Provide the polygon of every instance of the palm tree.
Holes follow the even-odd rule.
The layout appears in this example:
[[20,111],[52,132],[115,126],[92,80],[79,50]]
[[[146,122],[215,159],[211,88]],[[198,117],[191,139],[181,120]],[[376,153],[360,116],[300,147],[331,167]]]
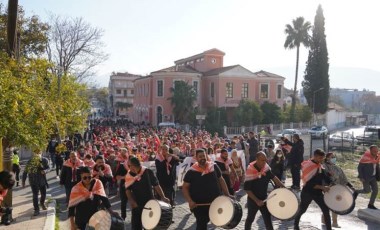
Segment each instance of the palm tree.
[[182,123],[183,124],[187,122],[189,122],[189,117],[190,113],[194,110],[194,104],[197,99],[197,96],[195,91],[191,85],[184,81],[177,81],[176,83],[175,81],[175,86],[170,89],[172,93],[172,97],[170,97],[166,100],[170,100],[173,107],[173,113],[175,117],[176,122]]
[[287,24],[284,32],[287,36],[284,45],[285,49],[291,49],[296,48],[297,50],[296,61],[296,67],[295,80],[294,89],[292,97],[291,118],[293,122],[296,100],[297,85],[298,77],[299,55],[299,49],[301,44],[303,44],[306,48],[310,46],[310,38],[309,31],[311,28],[311,26],[310,22],[304,21],[306,20],[302,17],[297,17],[296,19],[292,21],[293,25]]

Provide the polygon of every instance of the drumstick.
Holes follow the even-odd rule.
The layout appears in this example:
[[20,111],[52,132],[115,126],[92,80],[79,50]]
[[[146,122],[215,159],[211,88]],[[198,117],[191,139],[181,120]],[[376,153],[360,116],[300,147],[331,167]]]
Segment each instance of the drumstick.
[[196,206],[210,206],[212,204],[210,203],[205,203],[201,204],[196,204]]
[[266,197],[268,198],[263,201],[264,203],[270,199],[277,195],[277,193],[275,193],[273,194],[268,197]]

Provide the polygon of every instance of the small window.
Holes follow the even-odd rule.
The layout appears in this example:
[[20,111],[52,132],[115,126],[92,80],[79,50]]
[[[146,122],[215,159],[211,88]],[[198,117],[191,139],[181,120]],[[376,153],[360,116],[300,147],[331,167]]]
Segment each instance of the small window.
[[282,97],[282,85],[277,85],[277,99],[281,99]]
[[157,96],[159,97],[163,97],[163,82],[162,80],[158,80],[157,83]]
[[233,98],[233,83],[231,82],[227,82],[226,85],[226,97],[229,98]]
[[242,86],[242,96],[241,94],[242,98],[248,98],[248,83],[243,83]]
[[197,97],[198,95],[198,81],[193,81],[193,89],[196,95]]
[[214,65],[216,63],[216,59],[214,58],[212,58],[211,61]]
[[134,90],[132,88],[130,92],[132,96],[133,94],[134,96]]
[[261,84],[260,87],[260,98],[263,99],[268,99],[269,97],[269,85],[267,84]]
[[116,94],[121,94],[123,92],[119,89],[117,89],[116,92]]
[[210,89],[210,94],[211,98],[214,98],[214,82],[211,82]]
[[124,97],[127,97],[127,90],[124,90]]
[[201,58],[200,60],[201,62],[204,61],[204,58]]

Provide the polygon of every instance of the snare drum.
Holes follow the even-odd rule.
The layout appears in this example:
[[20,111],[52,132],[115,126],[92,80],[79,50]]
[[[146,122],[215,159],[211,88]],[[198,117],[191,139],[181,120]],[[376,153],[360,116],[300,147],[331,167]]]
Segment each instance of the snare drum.
[[279,188],[274,190],[268,195],[267,202],[267,207],[272,216],[273,216],[278,219],[283,220],[289,220],[293,219],[298,212],[299,210],[300,200],[298,196],[292,191],[286,188]]
[[151,230],[151,229],[160,230],[164,230],[168,229],[172,222],[173,214],[171,205],[159,200],[150,200],[145,204],[141,217],[142,224],[144,229]]
[[209,216],[210,220],[215,226],[224,228],[225,229],[232,229],[236,227],[239,223],[241,219],[243,214],[241,205],[237,202],[226,196],[219,196],[212,202],[209,211]]
[[337,184],[338,185],[334,185],[330,188],[329,192],[324,193],[324,201],[330,210],[340,215],[345,215],[351,213],[355,206],[355,201],[353,195],[353,191],[346,186]]
[[108,212],[104,210],[100,210],[91,216],[89,222],[86,227],[86,230],[124,230],[125,228],[125,222],[120,217],[112,215]]

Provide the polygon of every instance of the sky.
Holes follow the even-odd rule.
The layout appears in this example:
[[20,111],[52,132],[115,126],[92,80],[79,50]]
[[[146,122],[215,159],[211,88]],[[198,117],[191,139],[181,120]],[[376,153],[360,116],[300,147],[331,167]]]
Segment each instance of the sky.
[[[239,64],[253,72],[264,70],[284,76],[286,88],[293,88],[295,71],[296,50],[284,50],[285,34],[285,25],[291,23],[293,19],[302,16],[313,24],[318,4],[322,5],[325,18],[325,29],[330,65],[330,86],[336,88],[366,88],[380,93],[380,65],[378,56],[380,52],[380,0],[268,0],[142,0],[33,0],[18,0],[28,15],[37,14],[44,20],[48,20],[49,13],[70,17],[82,17],[93,26],[104,29],[104,51],[109,54],[109,59],[97,67],[97,75],[92,79],[100,86],[107,86],[110,74],[114,71],[145,75],[157,70],[172,66],[176,60],[197,54],[209,49],[216,48],[225,52],[224,66]],[[298,86],[300,88],[306,63],[308,51],[301,46],[300,53],[300,66]],[[361,72],[352,72],[353,69],[365,71]]]

